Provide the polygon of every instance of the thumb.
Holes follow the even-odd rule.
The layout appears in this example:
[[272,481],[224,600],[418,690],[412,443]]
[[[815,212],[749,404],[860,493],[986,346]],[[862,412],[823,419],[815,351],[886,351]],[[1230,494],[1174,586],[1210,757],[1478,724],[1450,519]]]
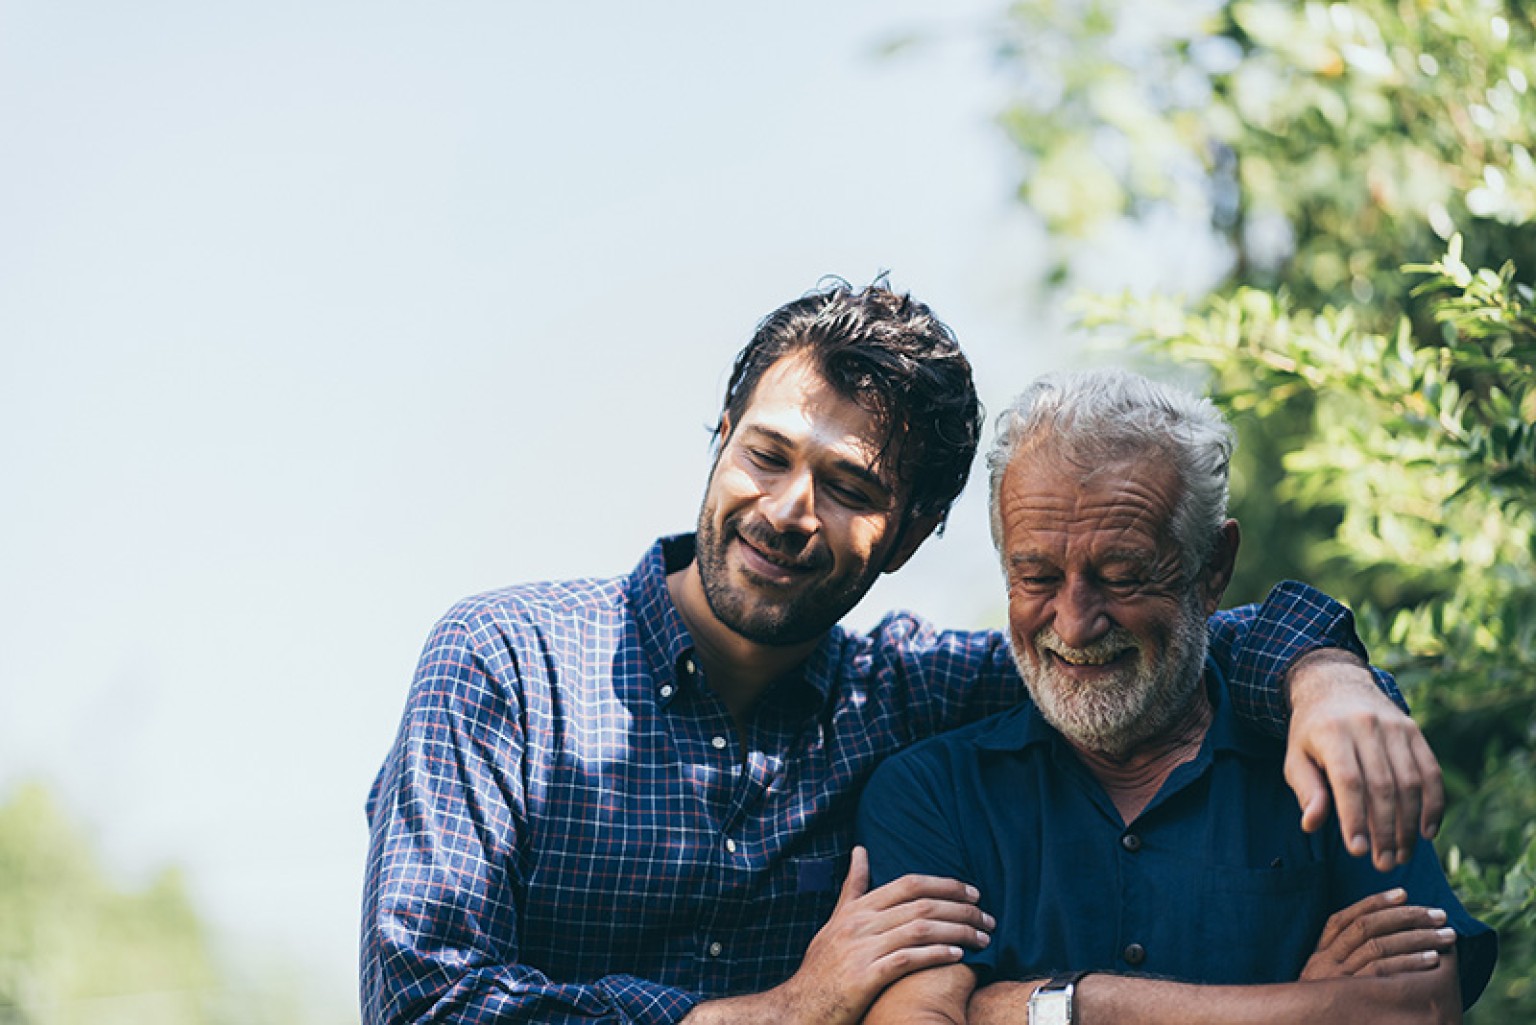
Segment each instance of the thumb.
[[1325,777],[1317,765],[1305,754],[1295,753],[1286,756],[1284,773],[1286,780],[1295,794],[1302,811],[1301,826],[1305,833],[1315,832],[1325,824],[1330,810],[1331,796]]
[[862,845],[854,846],[851,856],[849,870],[840,892],[837,904],[841,907],[862,896],[868,891],[870,877],[869,872],[867,851]]

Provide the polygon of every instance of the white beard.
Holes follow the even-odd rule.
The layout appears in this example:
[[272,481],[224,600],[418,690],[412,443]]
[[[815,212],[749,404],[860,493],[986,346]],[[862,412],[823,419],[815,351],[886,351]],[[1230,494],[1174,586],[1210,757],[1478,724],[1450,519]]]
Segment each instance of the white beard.
[[[1051,627],[1040,630],[1031,640],[1039,661],[1031,665],[1019,656],[1015,642],[1014,661],[1037,707],[1049,723],[1070,740],[1084,748],[1114,758],[1122,758],[1143,742],[1167,731],[1188,711],[1201,684],[1208,641],[1206,620],[1193,596],[1184,602],[1170,638],[1168,649],[1159,665],[1147,665],[1147,654],[1129,631],[1118,627],[1088,649],[1075,649],[1061,642]],[[1135,650],[1136,661],[1093,685],[1085,685],[1057,669],[1053,654],[1074,662],[1102,662],[1127,649]]]

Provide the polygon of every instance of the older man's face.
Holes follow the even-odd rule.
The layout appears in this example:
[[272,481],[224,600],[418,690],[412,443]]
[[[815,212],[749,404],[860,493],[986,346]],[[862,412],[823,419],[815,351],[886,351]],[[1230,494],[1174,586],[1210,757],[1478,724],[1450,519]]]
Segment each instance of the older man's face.
[[1013,653],[1020,672],[1042,712],[1059,731],[1084,748],[1121,758],[1141,743],[1162,734],[1185,714],[1200,685],[1206,642],[1206,596],[1198,582],[1187,581],[1169,524],[1178,496],[1177,475],[1164,459],[1131,460],[1084,469],[1049,451],[1029,448],[1017,454],[1006,472],[999,494]]

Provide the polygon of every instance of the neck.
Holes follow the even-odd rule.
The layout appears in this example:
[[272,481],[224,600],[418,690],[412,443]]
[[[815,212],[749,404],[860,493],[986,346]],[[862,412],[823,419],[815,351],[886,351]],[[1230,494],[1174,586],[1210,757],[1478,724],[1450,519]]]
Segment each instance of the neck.
[[798,645],[782,646],[760,644],[738,634],[715,616],[707,601],[696,563],[667,576],[668,591],[695,643],[695,657],[704,672],[710,688],[724,703],[740,729],[744,728],[753,706],[770,685],[802,664],[821,642],[819,637]]
[[1140,744],[1121,757],[1084,748],[1068,738],[1079,758],[1103,787],[1126,823],[1133,821],[1154,797],[1173,770],[1198,754],[1213,717],[1213,710],[1203,684],[1196,688],[1190,706],[1182,716],[1160,735]]

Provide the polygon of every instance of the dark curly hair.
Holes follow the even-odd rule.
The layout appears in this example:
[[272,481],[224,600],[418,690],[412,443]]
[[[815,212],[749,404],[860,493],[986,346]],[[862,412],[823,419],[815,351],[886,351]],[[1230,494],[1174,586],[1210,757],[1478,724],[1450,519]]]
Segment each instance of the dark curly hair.
[[859,291],[838,278],[768,314],[758,325],[752,339],[736,358],[716,431],[717,440],[725,421],[740,422],[763,373],[786,354],[808,354],[823,377],[841,394],[874,413],[887,431],[882,452],[894,455],[906,493],[907,520],[938,514],[941,523],[966,483],[981,434],[983,416],[968,362],[950,329],[923,303],[890,288],[883,276]]

